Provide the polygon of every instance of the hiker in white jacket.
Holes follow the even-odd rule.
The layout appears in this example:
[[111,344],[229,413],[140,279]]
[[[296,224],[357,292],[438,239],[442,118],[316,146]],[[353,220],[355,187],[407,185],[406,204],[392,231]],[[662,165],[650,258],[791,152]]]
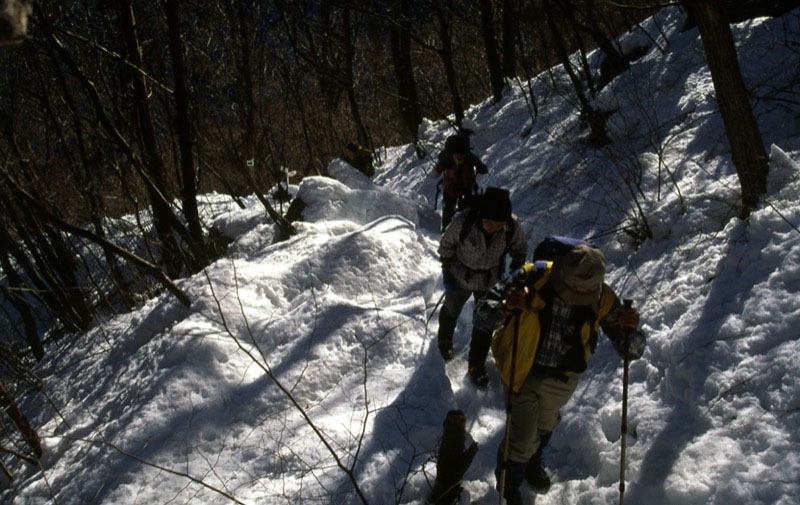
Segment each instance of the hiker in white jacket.
[[[439,253],[442,266],[445,295],[443,305],[439,315],[438,346],[442,357],[447,361],[453,358],[453,334],[461,311],[471,295],[477,301],[488,289],[505,276],[505,257],[510,254],[512,271],[524,263],[527,253],[525,234],[516,216],[512,214],[509,192],[503,189],[490,187],[480,196],[476,206],[458,213],[444,231],[440,240]],[[473,383],[480,387],[488,386],[488,376],[485,365],[492,334],[474,329],[470,340],[469,361],[469,376]]]

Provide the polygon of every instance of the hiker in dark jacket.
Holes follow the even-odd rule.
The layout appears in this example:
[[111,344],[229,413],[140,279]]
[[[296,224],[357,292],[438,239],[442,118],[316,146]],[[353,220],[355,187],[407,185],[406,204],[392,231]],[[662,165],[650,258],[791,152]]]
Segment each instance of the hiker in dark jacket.
[[443,174],[442,185],[442,232],[446,229],[457,209],[462,210],[470,206],[472,196],[476,186],[476,173],[484,175],[488,173],[488,169],[484,163],[470,151],[469,138],[465,132],[448,137],[441,157],[434,168],[433,175],[437,177]]
[[[601,327],[620,356],[637,359],[643,355],[646,337],[638,331],[639,313],[635,308],[622,305],[613,290],[603,282],[605,269],[604,256],[600,250],[586,245],[578,245],[551,263],[527,264],[490,289],[476,305],[473,323],[477,331],[488,332],[496,331],[491,345],[496,364],[506,388],[511,388],[511,417],[507,455],[499,448],[496,474],[500,485],[501,462],[505,461],[504,497],[509,505],[521,503],[519,487],[524,479],[539,492],[546,492],[550,486],[550,480],[541,463],[541,454],[560,418],[559,411],[571,397],[597,343],[598,331]],[[519,318],[516,354],[512,355],[516,318]],[[628,335],[628,345],[625,349],[626,331]],[[511,378],[512,359],[514,363],[514,372]]]
[[345,161],[368,177],[372,177],[374,174],[374,169],[372,159],[372,151],[369,149],[354,142],[350,142],[345,147],[345,152],[344,157]]
[[[477,301],[487,289],[501,279],[505,273],[505,257],[510,254],[512,270],[524,264],[527,253],[526,241],[523,229],[511,211],[511,204],[508,191],[498,188],[487,188],[484,194],[479,197],[477,207],[459,212],[445,230],[440,240],[439,253],[442,266],[445,292],[443,305],[439,315],[438,346],[443,358],[449,361],[453,356],[453,334],[462,309],[472,295]],[[489,350],[492,331],[478,331],[474,329],[471,336],[469,355],[469,378],[480,387],[486,387],[488,383],[485,361]]]

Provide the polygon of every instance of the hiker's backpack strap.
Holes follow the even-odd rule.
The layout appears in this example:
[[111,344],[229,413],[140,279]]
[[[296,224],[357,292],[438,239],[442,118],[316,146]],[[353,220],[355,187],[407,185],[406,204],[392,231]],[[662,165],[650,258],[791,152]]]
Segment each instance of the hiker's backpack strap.
[[462,228],[459,234],[459,242],[463,242],[467,237],[478,219],[477,213],[473,208],[469,208],[468,213],[462,226]]
[[534,270],[535,266],[533,263],[526,263],[521,267],[525,273],[525,276],[526,280],[529,279],[531,272]]
[[[586,322],[590,329],[589,334],[583,337],[589,340],[583,344],[588,348],[589,353],[593,353],[598,343],[598,336],[600,329],[600,322],[609,314],[613,307],[617,296],[609,286],[603,283],[601,290],[601,295],[599,301],[592,306],[590,311],[587,311]],[[588,354],[586,358],[588,361]]]
[[506,244],[505,251],[508,252],[511,250],[511,244],[516,230],[515,226],[515,222],[513,216],[506,221],[505,244]]
[[600,301],[593,306],[595,316],[594,329],[599,330],[600,321],[606,317],[611,311],[614,305],[616,299],[616,295],[610,287],[604,283],[602,284]]
[[441,194],[444,177],[443,177],[438,180],[438,181],[436,185],[436,191],[434,199],[434,211],[435,209],[436,211],[439,197],[440,193]]
[[539,293],[548,281],[552,272],[552,262],[540,262],[530,263],[526,263],[521,267],[525,273],[525,277],[526,285],[529,289],[529,293],[527,299],[527,305],[534,310],[538,310],[545,304]]

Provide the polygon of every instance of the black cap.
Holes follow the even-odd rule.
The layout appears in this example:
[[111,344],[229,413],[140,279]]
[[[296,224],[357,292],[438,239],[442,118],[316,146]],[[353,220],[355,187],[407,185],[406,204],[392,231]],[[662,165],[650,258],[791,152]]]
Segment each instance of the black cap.
[[488,187],[480,198],[478,209],[480,217],[496,221],[507,221],[511,219],[512,211],[509,191],[505,189],[494,187]]
[[465,155],[469,154],[470,148],[470,144],[468,136],[461,134],[456,134],[458,135],[453,135],[447,138],[445,142],[445,151],[456,154]]

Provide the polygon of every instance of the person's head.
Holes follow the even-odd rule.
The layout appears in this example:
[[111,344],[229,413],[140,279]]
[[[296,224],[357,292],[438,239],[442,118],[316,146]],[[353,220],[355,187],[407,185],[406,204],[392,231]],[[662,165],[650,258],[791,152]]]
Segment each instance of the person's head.
[[445,151],[449,153],[457,164],[463,163],[470,151],[469,139],[466,135],[458,134],[457,135],[453,135],[447,138],[445,142]]
[[488,233],[495,233],[503,229],[504,225],[510,220],[512,215],[509,191],[501,188],[493,187],[488,187],[478,200],[477,209],[478,215],[481,219],[483,229]]
[[487,233],[492,234],[496,233],[504,229],[506,223],[503,221],[494,220],[492,219],[482,218],[481,222],[481,226],[483,230]]
[[554,290],[559,297],[570,305],[591,305],[599,301],[601,293],[605,270],[605,262],[603,253],[598,249],[583,245],[578,245],[554,261],[551,280]]
[[354,159],[358,151],[358,145],[352,142],[349,142],[345,147],[345,154],[348,159]]

